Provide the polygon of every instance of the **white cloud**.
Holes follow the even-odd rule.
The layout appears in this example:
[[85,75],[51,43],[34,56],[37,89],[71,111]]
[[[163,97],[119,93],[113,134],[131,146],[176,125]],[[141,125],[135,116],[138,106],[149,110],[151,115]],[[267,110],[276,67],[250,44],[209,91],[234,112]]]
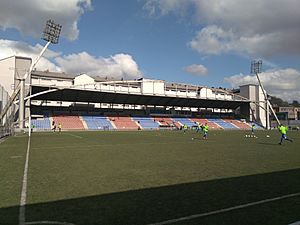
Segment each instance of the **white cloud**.
[[[197,33],[197,34],[189,44],[192,49],[194,49],[200,53],[207,54],[218,54],[230,52],[247,54],[254,55],[260,55],[269,56],[275,54],[279,51],[283,51],[282,47],[276,45],[278,41],[279,34],[275,33],[263,35],[255,35],[251,37],[248,37],[235,34],[232,30],[225,31],[221,27],[213,26],[207,26]],[[269,48],[270,44],[274,47]]]
[[[288,68],[289,69],[274,70],[270,70],[260,74],[259,76],[264,87],[269,94],[279,97],[290,102],[293,100],[300,100],[300,71],[294,69]],[[231,84],[231,86],[235,88],[247,84],[257,84],[257,80],[256,76],[239,74],[224,78],[225,81]]]
[[[61,53],[53,51],[47,49],[47,50],[36,66],[36,69],[44,71],[46,70],[53,71],[63,71],[67,73],[76,74],[85,73],[92,76],[108,77],[122,79],[120,78],[128,79],[132,79],[139,78],[143,76],[142,72],[139,69],[137,64],[134,60],[131,55],[125,54],[117,54],[107,58],[102,57],[98,57],[92,56],[85,52],[77,53],[78,54],[62,55]],[[26,43],[8,40],[0,40],[0,59],[8,57],[14,55],[29,57],[35,60],[39,54],[42,48],[42,46],[38,44],[36,46],[32,46]]]
[[92,76],[109,77],[129,79],[141,78],[143,76],[141,71],[139,69],[137,64],[134,60],[131,55],[125,54],[117,54],[108,58],[100,57],[96,57],[92,56],[85,52],[82,52],[77,54],[72,54],[65,56],[55,58],[55,60],[61,68],[68,73],[76,74],[81,73],[85,73]]
[[[0,39],[0,59],[8,57],[14,55],[29,57],[35,60],[38,56],[43,47],[44,46],[42,46],[38,44],[35,46],[28,45],[27,43],[15,41],[7,40]],[[48,59],[44,57],[43,56],[35,67],[39,70],[47,70],[47,69],[51,71],[61,71],[61,68],[56,65],[53,63]],[[55,52],[48,49],[47,49],[45,53],[45,57],[51,58],[56,57],[60,55],[60,53]]]
[[0,0],[0,29],[13,28],[19,30],[22,34],[29,35],[36,37],[40,37],[46,22],[48,19],[52,19],[63,26],[61,35],[65,37],[70,40],[74,40],[78,38],[79,32],[77,25],[81,15],[87,10],[92,8],[91,4],[91,0],[69,0],[65,1],[57,0],[42,0],[44,1],[36,0],[16,1],[6,0]]
[[[190,18],[203,27],[189,43],[191,47],[202,54],[218,54],[230,52],[246,54],[253,56],[267,57],[276,55],[293,54],[300,55],[300,28],[299,24],[300,18],[300,1],[296,0],[263,0],[251,0],[253,1],[243,0],[238,1],[234,0],[191,0],[187,1],[177,0],[148,0],[145,7],[150,13],[159,12],[163,15],[170,13],[183,14]],[[194,8],[187,13],[186,8]]]
[[204,76],[202,75],[207,75],[208,73],[208,69],[204,66],[200,64],[194,64],[190,65],[184,68],[184,72],[185,71],[192,74],[197,75]]

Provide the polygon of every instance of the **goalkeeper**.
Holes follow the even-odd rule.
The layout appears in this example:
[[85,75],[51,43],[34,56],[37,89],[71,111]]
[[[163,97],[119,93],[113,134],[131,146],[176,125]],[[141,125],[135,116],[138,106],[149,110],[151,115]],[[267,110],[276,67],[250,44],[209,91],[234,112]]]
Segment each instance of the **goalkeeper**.
[[281,134],[281,139],[279,145],[281,145],[283,140],[288,140],[286,141],[294,142],[290,139],[288,139],[286,135],[287,133],[288,128],[287,127],[282,125],[281,123],[278,127],[279,130]]

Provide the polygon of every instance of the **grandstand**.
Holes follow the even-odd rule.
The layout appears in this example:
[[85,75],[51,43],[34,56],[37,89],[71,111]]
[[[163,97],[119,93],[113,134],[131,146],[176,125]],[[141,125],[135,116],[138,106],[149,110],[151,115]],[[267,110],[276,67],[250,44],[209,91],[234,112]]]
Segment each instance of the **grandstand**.
[[133,120],[137,122],[143,130],[144,129],[157,129],[159,128],[159,124],[154,118],[148,117],[143,117],[139,116],[141,117],[133,117]]
[[64,116],[58,115],[60,116],[53,116],[51,120],[55,122],[55,124],[62,124],[63,128],[63,129],[70,130],[84,130],[85,128],[85,127],[82,120],[81,120],[79,116]]
[[87,129],[90,130],[105,130],[105,129],[109,130],[113,130],[114,128],[113,126],[108,119],[108,118],[101,116],[82,116],[82,118],[85,122],[87,125]]
[[138,123],[134,121],[131,117],[127,116],[110,116],[108,118],[116,129],[123,130],[138,130],[140,126],[139,125]]
[[175,122],[172,118],[168,117],[154,117],[154,120],[162,127],[166,127],[175,126],[174,123]]
[[189,127],[191,127],[195,126],[195,121],[194,123],[191,119],[187,118],[182,117],[184,118],[180,118],[176,117],[178,118],[173,118],[173,120],[174,120],[180,124],[181,126],[186,125]]
[[236,129],[237,127],[233,124],[229,122],[224,121],[226,120],[218,119],[209,119],[210,122],[213,122],[224,129]]
[[51,128],[51,123],[49,117],[45,117],[41,118],[33,119],[32,122],[33,127],[37,129],[38,130],[43,130],[47,131],[48,129],[48,132]]
[[236,127],[240,129],[245,130],[249,129],[250,125],[247,123],[243,122],[239,120],[228,119],[224,119],[225,122],[230,123]]
[[[51,121],[55,121],[57,125],[60,122],[63,126],[63,130],[141,130],[156,130],[161,128],[180,129],[183,125],[187,125],[191,129],[196,127],[196,122],[197,122],[203,125],[207,123],[211,129],[232,130],[248,130],[252,129],[250,124],[237,119],[209,119],[199,118],[159,117],[135,116],[136,117],[122,116],[107,116],[109,117],[101,116],[75,116],[61,115],[50,117],[46,116],[42,118],[36,118],[32,120],[32,125],[33,123],[35,129],[39,131],[49,131],[51,128]],[[256,129],[260,129],[262,128],[256,124]]]
[[[240,121],[240,117],[250,122],[254,121],[263,126],[266,122],[265,113],[258,105],[263,103],[259,87],[254,85],[242,86],[239,91],[226,90],[188,84],[170,83],[160,80],[152,80],[143,78],[136,80],[116,80],[98,77],[91,77],[86,74],[76,75],[44,71],[33,70],[25,82],[32,85],[26,89],[24,94],[27,107],[24,113],[24,121],[19,121],[20,111],[15,110],[14,119],[14,124],[18,124],[20,128],[28,126],[29,118],[32,114],[32,123],[37,130],[50,130],[52,121],[61,123],[64,130],[124,130],[180,128],[184,124],[190,127],[195,126],[195,122],[208,123],[211,129],[250,129],[249,125]],[[8,96],[16,96],[9,102],[18,108],[18,84],[17,71],[22,71],[31,65],[31,58],[13,56],[0,61],[0,71],[5,75],[1,80],[4,89],[9,89]],[[7,111],[2,102],[1,123],[5,123]],[[10,72],[7,67],[16,68]],[[22,64],[22,70],[17,66]],[[9,105],[6,99],[4,104]]]
[[203,125],[203,124],[207,124],[210,128],[211,129],[221,129],[223,128],[216,123],[207,119],[192,118],[194,119],[191,119],[195,122],[197,122]]

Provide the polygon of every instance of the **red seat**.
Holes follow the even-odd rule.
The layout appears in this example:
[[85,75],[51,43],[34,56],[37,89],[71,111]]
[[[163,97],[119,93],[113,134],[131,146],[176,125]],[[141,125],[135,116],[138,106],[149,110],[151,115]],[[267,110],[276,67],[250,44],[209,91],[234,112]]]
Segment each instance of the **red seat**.
[[52,116],[54,122],[55,120],[56,127],[60,122],[62,125],[62,129],[65,130],[83,130],[85,129],[82,122],[79,117],[80,116]]
[[109,116],[108,119],[115,125],[116,129],[125,129],[125,130],[129,129],[133,130],[137,130],[139,127],[135,121],[133,121],[131,117],[125,116],[119,117],[113,116]]
[[238,120],[228,119],[224,119],[224,121],[232,123],[232,124],[241,129],[245,130],[249,130],[250,128],[249,124],[242,122]]
[[154,117],[154,120],[160,124],[160,125],[165,126],[169,126],[174,124],[174,122],[171,118],[167,117]]

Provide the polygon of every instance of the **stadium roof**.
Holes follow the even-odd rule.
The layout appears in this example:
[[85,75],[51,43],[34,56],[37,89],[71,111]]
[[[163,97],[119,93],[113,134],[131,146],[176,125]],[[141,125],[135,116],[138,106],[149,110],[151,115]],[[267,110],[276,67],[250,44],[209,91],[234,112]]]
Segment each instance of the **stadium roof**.
[[[31,74],[33,77],[48,78],[65,79],[73,80],[76,77],[81,75],[83,74],[67,74],[63,72],[59,72],[43,71],[34,70]],[[111,81],[116,81],[118,80],[111,77],[110,77],[92,76],[88,75],[89,76],[94,79],[94,80],[98,82]]]
[[[92,90],[73,88],[64,88],[44,86],[34,85],[32,87],[32,95],[36,95],[31,99],[36,100],[62,101],[73,102],[102,103],[121,104],[145,105],[168,106],[186,107],[213,108],[235,109],[240,106],[244,104],[249,104],[250,101],[244,100],[226,100],[212,99],[196,98],[163,96],[161,95],[145,95],[129,93],[112,92],[108,92],[96,90]],[[44,93],[39,95],[38,93]],[[46,92],[50,90],[50,92]]]
[[36,77],[47,77],[51,78],[68,79],[72,80],[77,76],[75,75],[67,74],[59,72],[40,71],[38,71],[34,70],[33,72],[32,70],[31,76]]
[[[121,84],[128,83],[137,84],[135,83],[140,83],[143,81],[147,81],[164,82],[167,89],[175,89],[179,91],[181,90],[184,91],[196,91],[200,88],[206,87],[197,85],[180,83],[174,83],[166,82],[163,80],[157,80],[145,78],[141,78],[133,80],[127,80],[119,79],[111,77],[95,76],[91,76],[87,74],[86,75],[94,79],[95,82],[110,83]],[[84,74],[76,74],[78,75],[71,74],[67,74],[63,72],[58,72],[44,71],[40,71],[34,70],[32,73],[32,77],[37,78],[46,78],[70,80],[74,80],[77,77]],[[213,88],[213,87],[209,89],[211,89],[217,92],[223,92],[224,90],[228,93],[232,92],[232,90],[221,88]]]

